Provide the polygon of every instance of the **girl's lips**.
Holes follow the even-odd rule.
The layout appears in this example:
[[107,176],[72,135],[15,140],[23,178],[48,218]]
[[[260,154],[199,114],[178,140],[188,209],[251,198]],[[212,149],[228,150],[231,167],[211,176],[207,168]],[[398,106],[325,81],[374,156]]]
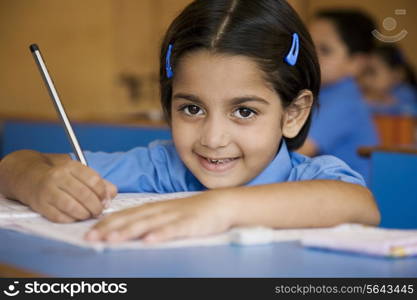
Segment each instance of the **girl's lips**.
[[214,172],[224,172],[231,169],[232,168],[236,165],[239,158],[240,157],[230,158],[225,158],[216,160],[204,157],[200,155],[196,154],[200,163],[206,170]]

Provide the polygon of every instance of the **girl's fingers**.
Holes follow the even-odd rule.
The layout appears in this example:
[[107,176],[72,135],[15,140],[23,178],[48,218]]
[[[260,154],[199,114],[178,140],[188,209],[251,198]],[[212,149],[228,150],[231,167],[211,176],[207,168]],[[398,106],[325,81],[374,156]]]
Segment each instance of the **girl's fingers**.
[[91,216],[98,216],[103,210],[104,206],[100,199],[98,198],[97,194],[93,192],[90,188],[81,182],[77,179],[71,177],[71,180],[67,180],[64,184],[60,184],[59,189],[67,194],[76,201],[82,206],[89,212],[89,216],[87,218]]
[[112,183],[105,179],[102,179],[105,185],[106,193],[107,191],[107,196],[108,196],[112,199],[117,196],[118,191],[116,186]]
[[166,224],[151,231],[144,236],[143,241],[146,243],[155,243],[164,241],[172,239],[187,237],[192,235],[192,230],[193,230],[191,222],[187,220],[181,219],[171,223]]
[[137,207],[133,207],[113,213],[101,219],[97,224],[93,226],[93,229],[97,229],[101,232],[107,232],[117,230],[121,227],[131,222],[136,221],[154,214],[163,214],[166,210],[163,206],[156,203],[148,203]]
[[34,209],[37,211],[41,212],[44,217],[53,222],[60,223],[71,223],[77,220],[75,219],[60,211],[60,210],[53,206],[46,203],[43,203],[41,207]]
[[105,183],[106,195],[105,199],[103,202],[105,208],[109,207],[111,203],[111,200],[116,197],[118,191],[116,186],[110,182],[104,179],[103,178],[104,185]]
[[68,193],[58,188],[57,191],[51,191],[50,196],[47,201],[47,204],[54,207],[59,210],[59,211],[76,220],[82,220],[90,218],[91,216],[90,212],[82,205]]
[[176,214],[170,213],[156,212],[152,214],[143,214],[139,216],[133,213],[124,217],[119,214],[111,216],[106,220],[104,220],[95,225],[91,231],[86,235],[86,239],[91,240],[106,240],[114,242],[140,237],[144,233],[156,227],[172,221],[176,218]]
[[90,188],[92,192],[94,192],[99,200],[100,201],[106,200],[107,194],[106,186],[104,181],[99,174],[90,168],[84,166],[80,164],[76,164],[70,172],[73,177],[77,179],[83,184]]
[[166,224],[171,223],[177,219],[177,214],[173,213],[168,213],[170,214],[154,215],[150,216],[140,220],[141,221],[133,221],[128,223],[124,226],[115,231],[112,231],[105,236],[104,235],[104,239],[110,242],[119,242],[138,238],[142,236],[146,233]]

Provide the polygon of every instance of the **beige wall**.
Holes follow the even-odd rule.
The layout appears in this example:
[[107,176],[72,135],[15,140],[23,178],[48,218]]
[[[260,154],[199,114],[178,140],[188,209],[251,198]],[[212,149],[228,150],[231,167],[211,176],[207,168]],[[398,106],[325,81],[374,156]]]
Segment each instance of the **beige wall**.
[[81,117],[95,111],[99,99],[102,106],[98,109],[101,113],[106,111],[113,100],[112,93],[114,61],[108,59],[114,55],[113,40],[115,33],[112,23],[112,0],[71,1],[37,0],[1,0],[0,5],[0,63],[1,67],[0,76],[0,110],[2,114],[20,115],[53,116],[54,111],[38,71],[28,48],[29,44],[36,42],[40,46],[61,97],[67,108],[73,115]]
[[[328,8],[334,8],[338,7],[345,8],[359,8],[364,10],[370,14],[374,19],[381,33],[388,36],[392,36],[400,32],[402,29],[407,30],[408,34],[405,38],[399,41],[399,46],[403,49],[406,56],[414,67],[417,68],[417,43],[416,39],[417,35],[417,1],[413,0],[330,0],[294,0],[305,5],[303,9],[308,11],[305,14],[307,23],[317,9]],[[397,23],[397,27],[390,31],[384,29],[383,22],[386,17],[391,17],[395,19]],[[395,15],[395,9],[406,9],[406,15]]]
[[[31,43],[38,43],[68,114],[75,120],[100,119],[124,119],[137,112],[155,108],[159,108],[156,76],[158,71],[158,49],[164,31],[175,15],[190,0],[90,0],[86,1],[42,0],[0,0],[0,117],[18,117],[55,119],[56,115],[39,73],[28,48]],[[137,77],[142,83],[140,98],[131,99],[129,91],[121,79],[122,74]]]
[[[29,44],[36,42],[41,48],[64,104],[71,118],[77,120],[102,119],[125,120],[136,113],[159,107],[157,83],[159,46],[164,31],[173,18],[190,0],[20,0],[0,0],[0,117],[15,117],[55,119],[56,115],[50,100],[28,48]],[[401,43],[414,65],[417,66],[416,22],[417,18],[417,1],[411,0],[288,0],[307,22],[316,10],[323,7],[346,6],[362,7],[374,16],[380,25],[386,16],[394,16],[394,9],[402,8],[407,10],[407,16],[397,16],[398,30],[405,28],[410,33]],[[122,74],[138,78],[142,84],[141,92],[138,98],[132,99],[126,85],[121,79]]]

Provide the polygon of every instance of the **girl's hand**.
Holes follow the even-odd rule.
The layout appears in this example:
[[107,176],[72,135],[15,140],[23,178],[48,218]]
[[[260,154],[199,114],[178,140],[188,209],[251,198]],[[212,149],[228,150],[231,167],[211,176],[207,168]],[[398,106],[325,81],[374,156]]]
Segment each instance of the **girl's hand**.
[[92,241],[102,240],[112,242],[119,242],[131,239],[141,238],[144,242],[153,243],[178,238],[207,235],[224,231],[233,225],[233,211],[232,202],[223,195],[221,190],[214,190],[201,193],[191,197],[186,198],[146,204],[117,212],[105,217],[94,226],[86,235],[86,239]]
[[49,167],[45,167],[42,171],[37,170],[36,176],[32,176],[32,189],[22,192],[21,201],[50,220],[55,222],[66,223],[98,216],[109,201],[117,195],[117,188],[111,183],[106,180],[101,178],[98,173],[76,161],[69,160],[64,163]]

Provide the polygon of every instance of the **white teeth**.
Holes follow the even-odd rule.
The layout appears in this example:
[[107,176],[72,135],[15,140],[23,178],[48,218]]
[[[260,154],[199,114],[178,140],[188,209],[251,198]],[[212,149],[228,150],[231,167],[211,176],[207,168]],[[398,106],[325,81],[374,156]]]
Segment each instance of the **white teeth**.
[[233,160],[232,158],[228,158],[228,159],[215,160],[211,159],[207,159],[210,163],[217,164],[222,164]]

